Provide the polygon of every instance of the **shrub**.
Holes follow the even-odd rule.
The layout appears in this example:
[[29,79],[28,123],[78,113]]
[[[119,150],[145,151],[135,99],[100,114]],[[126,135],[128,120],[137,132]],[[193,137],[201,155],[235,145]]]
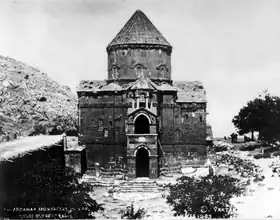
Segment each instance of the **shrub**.
[[94,218],[94,214],[95,212],[104,210],[104,208],[93,199],[90,197],[89,193],[93,191],[93,187],[87,183],[79,183],[77,175],[72,170],[68,168],[62,172],[58,170],[57,164],[53,161],[49,163],[39,161],[34,163],[32,168],[20,176],[17,180],[10,183],[10,188],[16,189],[13,194],[5,198],[3,205],[4,213],[0,213],[0,217],[19,218],[22,214],[26,214],[26,212],[13,212],[14,207],[29,208],[33,208],[38,209],[43,207],[50,208],[64,208],[55,212],[51,212],[54,216],[51,218],[59,218],[59,215],[63,215],[70,219],[71,218]]
[[184,176],[178,179],[176,185],[169,185],[169,194],[167,197],[167,203],[173,207],[173,211],[175,211],[175,216],[184,216],[189,215],[193,216],[200,217],[201,215],[206,216],[213,218],[227,218],[234,217],[236,208],[230,203],[230,199],[234,196],[239,196],[244,192],[244,188],[239,185],[239,180],[235,178],[228,176],[219,175],[215,176],[209,176],[198,179],[194,177],[188,177]]
[[255,160],[256,159],[265,158],[271,158],[271,154],[268,152],[263,153],[265,154],[258,154],[254,155]]
[[248,143],[242,144],[239,149],[241,151],[253,151],[257,148],[261,147],[261,143],[254,142],[250,142]]
[[36,124],[35,126],[34,124],[33,130],[29,135],[29,136],[33,136],[43,134],[43,135],[47,134],[47,129],[45,125],[43,124]]
[[256,154],[255,156],[254,154],[254,159],[258,159],[263,158],[263,155],[261,154]]
[[247,159],[243,159],[233,155],[229,154],[217,154],[215,159],[216,159],[214,164],[215,166],[219,166],[221,164],[229,165],[233,167],[233,169],[237,171],[238,172],[246,172],[248,175],[248,177],[252,177],[256,175],[256,174],[260,172],[260,167],[251,161]]
[[134,206],[133,202],[130,206],[126,207],[126,209],[122,210],[121,213],[121,219],[125,218],[132,219],[139,219],[143,218],[146,213],[146,210],[144,208],[140,208],[136,211],[134,207]]
[[209,151],[212,152],[218,152],[227,151],[231,149],[232,149],[233,146],[231,144],[221,141],[215,141],[211,147],[209,147]]
[[73,127],[67,127],[66,130],[66,135],[69,136],[78,136],[78,132],[76,127],[72,126]]
[[54,127],[50,130],[49,135],[59,135],[63,133],[63,128],[62,130],[61,126],[56,126]]
[[276,156],[280,156],[280,151],[277,151],[273,153],[273,156],[278,157]]
[[271,153],[276,151],[280,149],[277,147],[266,147],[268,148],[264,148],[264,152],[267,153]]

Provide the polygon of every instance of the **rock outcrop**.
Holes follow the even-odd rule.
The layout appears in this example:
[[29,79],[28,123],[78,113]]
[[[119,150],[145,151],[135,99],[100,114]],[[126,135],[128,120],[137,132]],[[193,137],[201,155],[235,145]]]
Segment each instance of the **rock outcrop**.
[[61,85],[49,78],[47,74],[37,69],[8,57],[0,56],[0,135],[5,135],[12,132],[15,133],[19,133],[24,136],[30,134],[34,128],[35,125],[41,125],[50,130],[57,125],[57,121],[65,120],[70,127],[75,124],[77,112],[77,98],[71,91],[69,87]]

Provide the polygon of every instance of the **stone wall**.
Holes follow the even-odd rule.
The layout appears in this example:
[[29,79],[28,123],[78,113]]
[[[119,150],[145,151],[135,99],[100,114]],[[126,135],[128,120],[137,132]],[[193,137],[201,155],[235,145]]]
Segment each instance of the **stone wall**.
[[167,108],[162,108],[161,113],[160,123],[161,137],[161,141],[162,145],[179,144],[205,144],[206,138],[206,114],[205,109],[198,109],[194,110],[181,108],[177,108],[176,106],[172,106]]
[[[127,79],[132,80],[132,79],[136,80],[137,78],[135,68],[137,68],[137,64],[140,64],[141,68],[143,68],[143,72],[145,76],[153,78],[160,78],[164,79],[171,80],[171,55],[164,51],[160,49],[142,49],[121,49],[110,51],[108,54],[108,80],[112,79],[113,70],[115,66],[116,67],[119,75],[119,79]],[[162,72],[162,67],[164,72]]]

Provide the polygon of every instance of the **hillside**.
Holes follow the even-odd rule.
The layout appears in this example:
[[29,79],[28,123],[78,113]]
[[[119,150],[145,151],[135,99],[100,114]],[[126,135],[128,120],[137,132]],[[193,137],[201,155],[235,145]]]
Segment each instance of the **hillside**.
[[49,78],[47,74],[37,69],[8,57],[4,57],[0,55],[0,136],[5,135],[11,132],[19,132],[23,135],[28,135],[32,132],[34,125],[42,125],[48,128],[48,131],[58,124],[57,121],[66,121],[69,126],[74,125],[77,114],[77,98],[71,91],[69,87],[61,85]]

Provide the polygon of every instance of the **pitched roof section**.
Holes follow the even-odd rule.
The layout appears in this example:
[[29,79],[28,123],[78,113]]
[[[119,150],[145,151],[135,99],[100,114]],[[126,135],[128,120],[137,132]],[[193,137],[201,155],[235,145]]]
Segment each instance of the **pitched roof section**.
[[176,102],[192,102],[205,103],[207,102],[206,97],[206,92],[201,82],[197,81],[190,81],[186,82],[182,81],[176,81],[178,82],[173,82],[173,86],[176,87],[178,92],[177,93],[178,98]]
[[125,25],[111,42],[108,46],[109,47],[116,46],[114,45],[129,44],[147,44],[162,45],[166,46],[171,47],[170,43],[168,42],[158,30],[141,10],[137,10],[128,21]]
[[92,81],[88,80],[82,80],[77,87],[77,92],[95,92],[99,91],[102,87],[106,85],[106,82],[105,81],[93,80]]
[[190,81],[186,82],[182,81],[173,82],[173,86],[167,84],[163,84],[160,86],[158,86],[148,78],[143,76],[133,82],[122,86],[115,83],[106,84],[106,81],[97,81],[99,80],[91,81],[85,80],[81,81],[77,88],[77,92],[93,92],[95,93],[99,91],[117,91],[131,89],[131,90],[144,89],[156,90],[165,91],[177,91],[178,98],[176,102],[181,102],[185,103],[190,102],[205,103],[207,102],[206,97],[206,93],[204,88],[201,82],[197,81]]
[[154,83],[148,78],[144,76],[139,77],[136,81],[135,81],[129,84],[127,88],[126,86],[126,89],[135,90],[139,89],[143,89],[158,90],[158,86]]
[[158,87],[159,90],[164,91],[177,91],[177,87],[176,89],[175,87],[170,85],[171,84],[165,83],[159,86]]
[[110,84],[104,86],[99,90],[102,91],[119,91],[123,90],[121,86],[117,84],[112,82],[113,83],[108,83]]

